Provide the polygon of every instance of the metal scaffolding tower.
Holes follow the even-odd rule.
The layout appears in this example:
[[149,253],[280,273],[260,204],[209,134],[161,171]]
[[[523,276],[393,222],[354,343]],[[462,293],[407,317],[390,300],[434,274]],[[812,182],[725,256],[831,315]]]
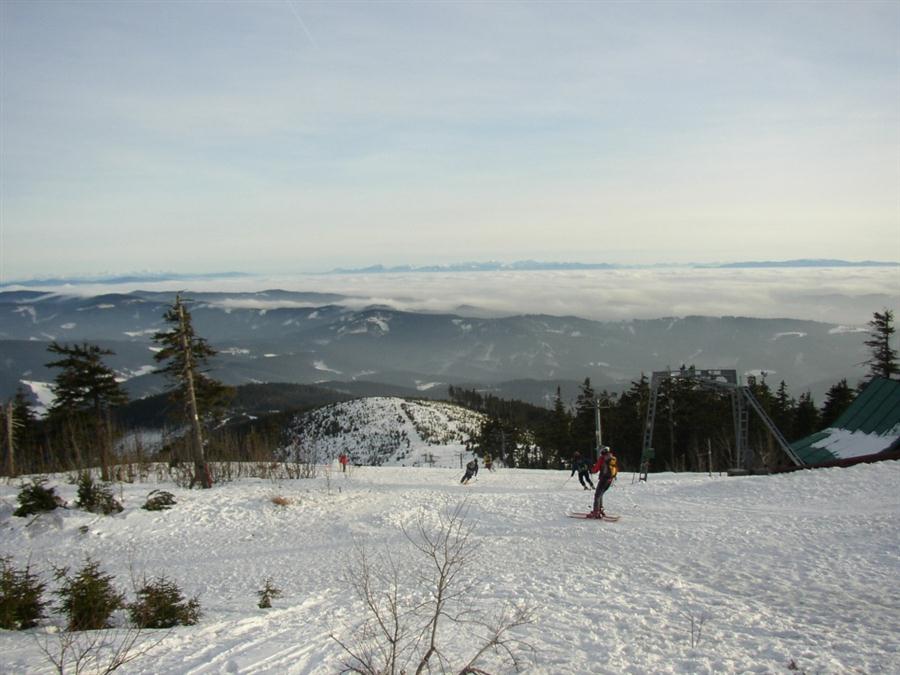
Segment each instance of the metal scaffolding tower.
[[732,455],[733,471],[749,471],[752,467],[753,452],[749,445],[749,411],[751,407],[785,453],[796,466],[805,466],[804,462],[796,455],[790,445],[760,404],[748,386],[739,384],[736,370],[683,368],[677,370],[655,371],[652,376],[650,387],[650,394],[644,428],[640,474],[640,480],[646,480],[649,464],[656,454],[653,448],[653,435],[659,389],[662,381],[676,379],[689,379],[705,387],[727,391],[730,395],[735,431],[735,442]]

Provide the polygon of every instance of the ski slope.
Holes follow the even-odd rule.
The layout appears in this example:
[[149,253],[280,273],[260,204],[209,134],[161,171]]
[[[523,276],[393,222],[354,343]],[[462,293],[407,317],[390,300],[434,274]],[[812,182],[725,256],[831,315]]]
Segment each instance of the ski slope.
[[453,404],[439,401],[409,400],[396,397],[367,397],[321,407],[297,416],[288,428],[288,444],[279,450],[280,455],[289,459],[313,457],[320,461],[332,461],[344,452],[356,463],[369,465],[454,467],[459,464],[461,454],[466,454],[465,444],[476,436],[486,418],[484,414]]
[[[392,552],[414,567],[400,528],[464,501],[481,551],[470,569],[475,586],[471,608],[489,611],[509,601],[533,606],[536,620],[517,633],[537,649],[526,672],[545,674],[747,673],[827,673],[900,673],[900,601],[900,461],[883,463],[779,475],[731,478],[698,474],[657,474],[643,485],[622,474],[605,499],[608,511],[623,515],[617,523],[574,520],[564,514],[587,507],[591,498],[566,471],[481,470],[473,484],[461,486],[456,468],[353,467],[347,475],[330,466],[313,479],[276,481],[247,478],[194,492],[156,481],[117,486],[126,508],[121,514],[103,517],[69,508],[30,519],[12,517],[18,487],[0,485],[0,554],[31,565],[52,586],[51,565],[81,566],[86,555],[93,556],[129,595],[131,574],[167,575],[189,595],[198,594],[204,614],[198,626],[174,628],[151,653],[116,672],[145,674],[286,673],[338,673],[344,658],[332,636],[353,637],[364,615],[344,577],[353,546]],[[63,617],[54,613],[35,630],[0,633],[0,673],[54,673],[38,645],[53,642]],[[173,492],[179,502],[171,511],[149,512],[140,509],[149,490],[159,487]],[[268,576],[285,594],[269,610],[258,609],[256,594]],[[448,654],[470,653],[472,641],[449,628],[442,641]],[[491,673],[511,672],[507,666],[489,661],[481,666]],[[58,492],[73,502],[76,487],[60,482]],[[288,507],[272,504],[273,495],[291,499]]]

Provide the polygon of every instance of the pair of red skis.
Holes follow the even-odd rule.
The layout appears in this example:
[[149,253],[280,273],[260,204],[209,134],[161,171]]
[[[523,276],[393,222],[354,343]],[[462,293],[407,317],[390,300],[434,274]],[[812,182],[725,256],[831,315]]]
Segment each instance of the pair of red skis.
[[577,512],[569,512],[566,516],[573,518],[592,520],[599,520],[609,522],[615,522],[619,520],[621,516],[617,515],[611,515],[605,514],[599,517],[591,513]]

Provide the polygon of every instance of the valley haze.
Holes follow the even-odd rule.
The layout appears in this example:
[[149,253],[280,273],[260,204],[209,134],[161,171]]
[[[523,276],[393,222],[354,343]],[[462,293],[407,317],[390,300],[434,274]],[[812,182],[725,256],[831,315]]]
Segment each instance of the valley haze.
[[[135,290],[238,293],[277,289],[300,292],[330,293],[346,296],[343,304],[356,309],[379,304],[402,311],[427,312],[451,312],[466,316],[494,317],[533,314],[576,317],[604,321],[690,316],[740,316],[762,318],[792,318],[864,326],[875,311],[898,306],[900,299],[900,267],[897,263],[857,264],[833,260],[834,266],[802,264],[816,261],[790,261],[777,263],[748,262],[718,265],[626,267],[612,266],[600,269],[510,269],[503,267],[481,271],[424,268],[430,271],[355,270],[341,273],[240,273],[191,275],[143,272],[113,277],[49,278],[0,282],[0,290],[26,289],[80,295],[128,292]],[[257,300],[259,309],[278,307],[277,299],[270,304]]]

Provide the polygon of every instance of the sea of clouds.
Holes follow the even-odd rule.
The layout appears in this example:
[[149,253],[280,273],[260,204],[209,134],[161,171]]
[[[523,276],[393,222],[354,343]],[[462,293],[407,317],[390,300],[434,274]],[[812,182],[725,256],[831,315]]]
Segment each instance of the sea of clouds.
[[[133,282],[113,285],[101,283],[46,287],[50,292],[88,294],[137,290],[185,290],[233,293],[280,289],[306,292],[337,293],[348,297],[341,304],[355,308],[379,304],[406,311],[456,313],[469,316],[501,316],[521,314],[545,314],[611,321],[693,315],[804,319],[851,325],[866,325],[874,311],[900,308],[900,267],[873,268],[810,268],[714,269],[672,268],[593,270],[470,272],[438,272],[266,275]],[[261,298],[225,298],[223,304],[264,309],[295,304],[290,301]]]

